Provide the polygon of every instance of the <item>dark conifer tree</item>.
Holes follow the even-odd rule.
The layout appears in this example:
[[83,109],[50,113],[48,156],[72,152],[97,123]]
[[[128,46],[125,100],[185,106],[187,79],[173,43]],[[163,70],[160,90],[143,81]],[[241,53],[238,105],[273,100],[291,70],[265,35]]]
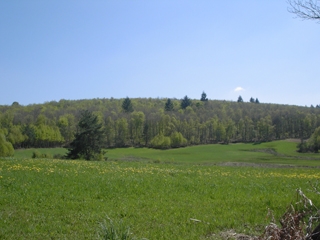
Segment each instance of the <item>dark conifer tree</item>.
[[258,99],[259,98],[256,98],[255,103],[259,104],[260,103]]
[[133,107],[130,99],[128,98],[130,97],[126,97],[123,102],[122,105],[122,109],[126,112],[128,113],[133,112]]
[[191,99],[187,97],[187,94],[181,101],[181,107],[182,109],[186,109],[187,107],[191,105]]
[[239,95],[237,102],[243,102],[243,98],[240,96]]
[[165,104],[165,111],[173,111],[173,104],[171,100],[172,99],[167,99],[167,102]]
[[200,101],[208,101],[208,99],[206,94],[203,90],[203,94],[202,92]]
[[12,103],[12,106],[20,106],[20,104],[19,103],[15,101],[15,102]]
[[98,118],[94,114],[87,110],[81,113],[81,118],[78,124],[78,131],[75,136],[75,139],[71,142],[70,146],[69,151],[66,156],[67,159],[76,159],[83,158],[87,160],[91,160],[95,158],[96,155],[101,153],[103,142],[103,137],[102,124],[98,123]]
[[250,98],[250,103],[255,103],[255,101],[253,97]]

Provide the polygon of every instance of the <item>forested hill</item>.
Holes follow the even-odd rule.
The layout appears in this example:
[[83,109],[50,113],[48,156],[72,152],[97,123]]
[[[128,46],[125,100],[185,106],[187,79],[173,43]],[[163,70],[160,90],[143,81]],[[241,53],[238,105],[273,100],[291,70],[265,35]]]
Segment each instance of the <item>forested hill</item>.
[[258,103],[252,102],[234,102],[202,99],[203,101],[185,98],[181,100],[175,99],[128,99],[114,99],[72,100],[63,100],[25,106],[21,106],[16,102],[9,106],[0,106],[0,131],[15,148],[42,147],[50,147],[66,145],[72,141],[77,130],[77,124],[82,110],[88,110],[94,113],[102,124],[105,134],[105,147],[146,146],[161,148],[177,147],[186,145],[216,143],[266,141],[289,138],[308,138],[320,124],[320,108]]

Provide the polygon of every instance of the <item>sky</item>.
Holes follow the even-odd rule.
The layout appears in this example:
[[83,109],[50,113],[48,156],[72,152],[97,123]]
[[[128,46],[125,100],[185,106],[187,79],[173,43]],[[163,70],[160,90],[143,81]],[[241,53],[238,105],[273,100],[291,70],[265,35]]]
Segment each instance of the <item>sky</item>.
[[252,97],[263,103],[271,103],[307,106],[320,104],[320,24],[313,21],[302,21],[289,12],[286,0],[235,0],[223,1],[201,0],[161,0],[156,1],[144,0],[29,0],[0,0],[0,105],[10,105],[14,102],[24,105],[54,101],[100,98],[174,98],[181,99],[186,95],[192,99],[200,99],[203,90],[211,100],[226,100],[236,101],[240,95],[246,103]]

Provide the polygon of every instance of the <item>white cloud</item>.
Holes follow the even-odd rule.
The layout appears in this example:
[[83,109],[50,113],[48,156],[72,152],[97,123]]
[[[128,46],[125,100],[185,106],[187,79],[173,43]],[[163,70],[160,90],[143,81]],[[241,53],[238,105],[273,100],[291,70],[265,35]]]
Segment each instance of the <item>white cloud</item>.
[[238,87],[233,90],[236,92],[244,91],[245,89],[241,87]]

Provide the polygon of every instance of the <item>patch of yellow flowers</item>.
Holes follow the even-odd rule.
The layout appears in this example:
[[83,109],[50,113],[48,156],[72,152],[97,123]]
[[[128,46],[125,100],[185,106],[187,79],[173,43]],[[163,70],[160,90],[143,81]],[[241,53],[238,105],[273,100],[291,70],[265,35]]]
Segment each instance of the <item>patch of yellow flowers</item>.
[[[116,162],[110,162],[99,164],[97,162],[79,161],[51,160],[40,160],[28,159],[30,160],[16,161],[0,161],[0,171],[26,171],[43,172],[47,174],[53,174],[57,172],[67,174],[82,174],[90,171],[94,174],[120,173],[121,175],[140,174],[138,175],[147,174],[154,174],[164,176],[172,176],[177,174],[190,175],[195,175],[199,177],[226,177],[255,178],[284,178],[307,179],[320,179],[320,172],[313,169],[291,170],[280,171],[279,169],[270,170],[266,171],[257,169],[249,169],[241,167],[237,168],[215,167],[217,166],[207,167],[200,167],[196,166],[192,167],[182,167],[162,166],[164,165],[156,166],[153,164],[135,164],[132,166],[128,166],[125,164],[119,164]],[[4,177],[1,175],[0,179]]]

